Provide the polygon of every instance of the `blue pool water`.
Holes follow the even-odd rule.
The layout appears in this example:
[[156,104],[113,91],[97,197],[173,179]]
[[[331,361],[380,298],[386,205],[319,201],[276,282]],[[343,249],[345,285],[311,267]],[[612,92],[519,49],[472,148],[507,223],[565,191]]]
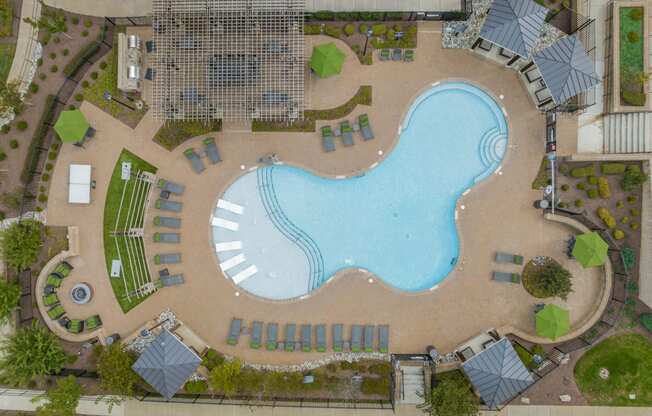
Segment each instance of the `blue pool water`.
[[[269,166],[246,174],[231,185],[221,198],[245,207],[242,215],[216,208],[214,216],[240,223],[237,231],[213,227],[214,242],[240,241],[243,249],[217,253],[220,263],[243,253],[247,260],[224,273],[231,278],[254,263],[259,271],[240,283],[241,287],[258,296],[274,299],[286,299],[304,295],[317,288],[340,270],[353,267],[367,269],[388,284],[401,290],[413,292],[431,288],[445,278],[453,268],[459,255],[459,244],[455,220],[455,203],[462,193],[495,171],[503,157],[507,142],[507,124],[501,109],[491,97],[478,88],[466,83],[450,82],[437,85],[416,99],[405,119],[398,143],[385,160],[362,176],[339,180],[323,178],[293,166]],[[358,141],[358,145],[367,146],[374,142]]]

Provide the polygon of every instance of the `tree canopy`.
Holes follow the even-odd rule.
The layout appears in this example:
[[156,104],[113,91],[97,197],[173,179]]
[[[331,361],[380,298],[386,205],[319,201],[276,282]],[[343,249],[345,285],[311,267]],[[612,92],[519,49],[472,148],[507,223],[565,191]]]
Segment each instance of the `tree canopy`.
[[75,377],[71,375],[67,377],[57,380],[57,387],[46,391],[44,395],[36,397],[32,401],[36,403],[44,401],[46,402],[36,408],[36,416],[75,416],[78,403],[83,391],[81,386],[77,382]]
[[46,31],[50,34],[65,33],[68,29],[66,23],[66,18],[64,13],[62,10],[50,7],[44,4],[43,0],[38,0],[41,4],[42,10],[40,18],[36,21],[28,17],[24,18],[23,21],[38,29]]
[[438,385],[432,391],[429,399],[423,407],[423,411],[433,416],[474,416],[478,414],[479,408],[479,400],[471,390],[463,375],[457,373],[453,376],[442,377]]
[[20,285],[13,283],[8,283],[4,278],[0,276],[0,325],[7,323],[12,311],[18,307],[21,293]]
[[242,370],[242,366],[240,361],[236,359],[229,361],[224,361],[221,365],[214,367],[210,374],[210,382],[211,386],[214,391],[220,391],[227,397],[231,396],[237,392],[238,388],[238,382],[240,374]]
[[125,350],[124,346],[120,343],[114,343],[107,347],[103,346],[99,346],[95,350],[97,361],[97,372],[99,376],[101,388],[115,397],[105,397],[110,406],[121,402],[124,398],[133,397],[135,393],[136,386],[141,377],[131,368],[137,359],[132,352]]
[[24,109],[24,105],[20,91],[20,81],[16,80],[5,83],[0,83],[0,113],[5,113],[11,111],[15,114],[20,114]]
[[24,220],[13,224],[0,234],[0,251],[7,265],[18,271],[21,271],[27,268],[37,260],[40,249],[42,245],[41,228],[41,224],[33,220]]

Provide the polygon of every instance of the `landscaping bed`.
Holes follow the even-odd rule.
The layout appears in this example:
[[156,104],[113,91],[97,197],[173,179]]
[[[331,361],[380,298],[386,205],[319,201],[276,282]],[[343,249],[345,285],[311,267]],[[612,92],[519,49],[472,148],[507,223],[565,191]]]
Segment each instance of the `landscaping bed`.
[[0,38],[4,37],[8,37],[12,35],[13,19],[13,10],[12,5],[9,0],[0,0]]
[[547,298],[557,296],[563,299],[572,291],[571,275],[555,259],[548,257],[536,257],[528,262],[524,268],[522,276],[522,282],[524,287],[529,294],[536,298]]
[[618,7],[619,31],[618,37],[619,53],[620,95],[620,101],[621,105],[640,107],[646,105],[646,97],[645,86],[646,82],[645,53],[645,34],[644,27],[645,11],[644,7]]
[[194,137],[221,131],[222,125],[221,120],[210,120],[209,122],[193,121],[168,121],[161,127],[153,138],[154,142],[171,151],[184,142]]
[[12,65],[13,59],[15,52],[15,44],[0,44],[0,83],[5,83],[9,74]]

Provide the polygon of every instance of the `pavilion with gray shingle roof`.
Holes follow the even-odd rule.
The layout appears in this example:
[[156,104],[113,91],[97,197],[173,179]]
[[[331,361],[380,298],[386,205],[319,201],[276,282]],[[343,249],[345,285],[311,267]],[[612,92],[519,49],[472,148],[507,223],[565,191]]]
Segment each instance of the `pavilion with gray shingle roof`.
[[508,339],[504,338],[469,359],[462,364],[462,368],[472,384],[479,394],[485,404],[491,409],[497,409],[499,405],[503,404],[516,397],[534,383],[532,376],[518,356],[511,343]]
[[138,374],[163,396],[168,399],[172,398],[188,379],[197,369],[201,363],[200,357],[173,334],[164,329],[146,349],[132,367]]
[[541,31],[549,10],[531,0],[493,0],[479,36],[483,39],[510,51],[524,58],[528,58],[539,39]]
[[576,35],[572,35],[561,38],[548,47],[535,54],[533,59],[555,103],[562,104],[581,93],[587,91],[601,82],[595,70],[594,63],[587,54],[583,45]]

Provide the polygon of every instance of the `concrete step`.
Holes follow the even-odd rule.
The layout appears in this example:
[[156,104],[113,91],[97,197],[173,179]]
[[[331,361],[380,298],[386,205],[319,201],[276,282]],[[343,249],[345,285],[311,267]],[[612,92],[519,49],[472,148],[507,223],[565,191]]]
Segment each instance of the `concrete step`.
[[604,132],[603,149],[604,153],[618,154],[623,153],[641,153],[652,152],[652,112],[638,112],[634,113],[619,113],[606,115],[604,119]]

